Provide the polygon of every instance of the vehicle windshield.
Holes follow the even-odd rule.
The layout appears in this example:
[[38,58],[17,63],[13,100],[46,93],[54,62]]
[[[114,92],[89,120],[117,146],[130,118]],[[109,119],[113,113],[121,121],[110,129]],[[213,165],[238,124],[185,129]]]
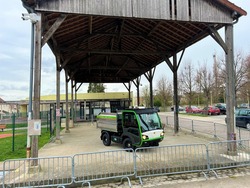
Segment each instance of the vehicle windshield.
[[161,125],[160,120],[157,114],[158,113],[149,113],[145,114],[138,114],[139,119],[141,127],[142,132],[150,131],[152,130],[161,129]]
[[239,110],[235,110],[236,114],[236,116],[250,116],[250,110],[246,109],[241,109]]

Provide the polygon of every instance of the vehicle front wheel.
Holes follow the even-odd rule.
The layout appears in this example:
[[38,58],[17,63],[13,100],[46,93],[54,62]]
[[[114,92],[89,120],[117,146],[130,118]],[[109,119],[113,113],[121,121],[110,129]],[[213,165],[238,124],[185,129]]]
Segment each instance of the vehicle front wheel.
[[247,123],[246,126],[247,129],[250,130],[250,123]]
[[133,145],[132,144],[132,140],[131,142],[130,138],[127,138],[123,140],[123,148],[126,149],[131,149],[129,148],[134,149]]
[[110,136],[108,132],[104,132],[106,133],[103,133],[102,140],[104,145],[106,146],[110,146],[111,144],[111,140]]

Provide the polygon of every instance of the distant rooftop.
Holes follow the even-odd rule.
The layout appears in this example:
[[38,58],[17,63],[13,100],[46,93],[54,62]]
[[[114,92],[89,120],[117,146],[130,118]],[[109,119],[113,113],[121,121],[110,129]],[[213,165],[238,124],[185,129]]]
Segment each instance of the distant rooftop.
[[6,103],[1,97],[0,99],[0,103]]

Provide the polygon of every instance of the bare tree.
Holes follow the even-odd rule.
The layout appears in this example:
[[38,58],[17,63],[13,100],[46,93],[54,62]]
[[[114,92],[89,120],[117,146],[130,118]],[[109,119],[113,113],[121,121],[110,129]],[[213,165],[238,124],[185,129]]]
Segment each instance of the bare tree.
[[239,91],[239,97],[241,98],[242,102],[247,102],[249,107],[250,102],[249,99],[250,101],[250,55],[248,55],[245,59],[246,75],[246,77],[244,81],[245,82],[244,87],[242,87]]
[[189,62],[186,62],[184,68],[182,69],[181,70],[179,77],[180,78],[179,85],[181,89],[183,94],[185,95],[188,102],[188,105],[191,106],[193,100],[195,87],[195,78],[194,69],[192,64],[189,60]]
[[204,64],[198,68],[197,73],[197,80],[199,83],[206,99],[206,107],[208,107],[209,101],[211,98],[211,94],[213,85],[213,81],[212,72],[208,69],[207,64],[205,61]]
[[145,107],[149,107],[150,105],[150,97],[149,86],[144,86],[142,89],[141,94],[143,99],[142,104],[146,105],[145,106]]
[[217,58],[215,53],[213,56],[214,61],[213,66],[213,81],[214,85],[212,89],[213,99],[213,101],[218,102],[222,102],[222,100],[225,104],[225,98],[224,100],[225,92],[225,80],[223,79],[221,79],[219,65],[219,60],[218,62]]
[[158,99],[160,100],[164,111],[166,111],[166,108],[169,104],[172,99],[172,84],[168,81],[166,77],[162,76],[161,76],[159,80],[157,81],[156,86],[156,94]]
[[[242,52],[237,52],[237,55],[236,53],[234,63],[235,77],[235,94],[236,98],[235,103],[236,101],[235,106],[237,106],[237,97],[240,91],[248,82],[248,76],[247,59],[243,56]],[[220,75],[221,77],[224,81],[225,84],[226,80],[226,62],[224,58],[222,59],[221,60],[219,66],[220,71]]]

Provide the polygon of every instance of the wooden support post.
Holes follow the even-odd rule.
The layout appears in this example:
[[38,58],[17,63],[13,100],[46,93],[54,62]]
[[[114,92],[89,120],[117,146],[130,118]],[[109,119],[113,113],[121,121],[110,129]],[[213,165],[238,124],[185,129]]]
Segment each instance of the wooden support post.
[[179,123],[178,119],[179,109],[178,90],[178,81],[177,74],[178,70],[177,61],[177,54],[174,54],[173,59],[173,79],[174,95],[174,107],[175,105],[174,110],[174,134],[178,134],[179,130]]
[[137,77],[139,78],[136,78],[136,82],[133,81],[137,89],[137,106],[140,106],[140,94],[139,90],[141,77]]
[[71,78],[71,121],[73,128],[74,126],[74,93],[73,95],[74,91],[73,88],[74,88],[73,84],[73,80]]
[[[131,106],[131,82],[129,82],[128,85],[128,91],[129,93],[128,92],[129,96],[128,105]],[[132,103],[132,105],[133,105],[133,104]]]
[[[36,119],[40,119],[40,101],[41,81],[41,20],[39,20],[35,25],[35,53],[34,72],[34,89],[33,114],[33,118]],[[32,136],[31,141],[32,141],[31,148],[31,158],[37,158],[38,156],[38,136]],[[36,166],[37,166],[37,160],[34,160],[33,164],[31,165]],[[39,15],[41,14],[37,13],[38,16],[41,16]]]
[[[234,60],[234,54],[233,35],[233,26],[232,24],[225,26],[225,42],[227,46],[226,59],[226,73],[227,71],[226,78],[226,96],[227,116],[227,140],[234,140],[236,139],[235,128],[235,117],[234,113],[235,105],[235,79]],[[229,150],[233,151],[234,147],[230,147]]]
[[56,75],[56,138],[55,142],[59,144],[63,143],[62,142],[60,138],[60,120],[61,116],[60,111],[60,54],[58,51],[56,54],[56,62],[57,66]]
[[65,71],[65,81],[66,85],[65,83],[66,98],[66,128],[65,133],[70,133],[69,126],[69,115],[68,108],[69,108],[68,101],[69,103],[68,98],[68,83],[69,79],[68,81],[68,75],[66,69]]

